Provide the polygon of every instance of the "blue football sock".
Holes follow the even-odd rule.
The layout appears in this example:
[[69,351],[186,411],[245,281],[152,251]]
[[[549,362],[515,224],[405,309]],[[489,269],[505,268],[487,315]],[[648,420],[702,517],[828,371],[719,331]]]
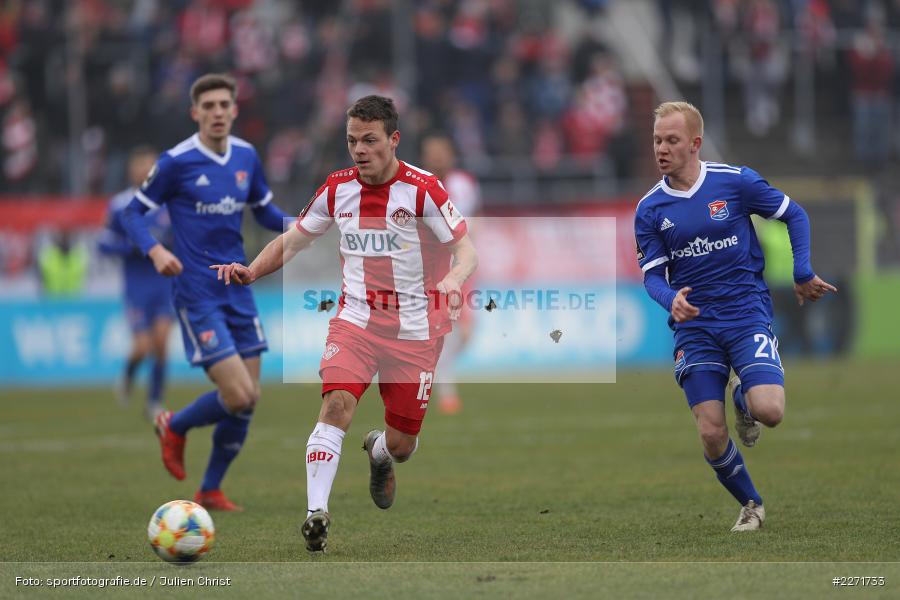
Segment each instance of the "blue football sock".
[[169,424],[170,430],[179,435],[184,435],[189,429],[218,422],[230,415],[221,400],[217,390],[204,393],[192,403],[173,415]]
[[137,371],[140,366],[142,362],[142,359],[132,359],[134,360],[129,360],[126,364],[124,372],[124,377],[126,384],[126,386],[130,388],[132,384]]
[[754,500],[757,505],[762,505],[762,500],[755,488],[740,452],[733,442],[729,439],[728,445],[723,455],[715,460],[706,457],[707,461],[716,473],[718,479],[722,484],[735,498],[743,507],[750,500]]
[[250,421],[252,417],[252,411],[245,411],[235,415],[230,415],[219,422],[214,431],[213,438],[213,445],[209,461],[201,487],[202,491],[219,489],[223,478],[230,464],[237,456],[247,435]]
[[745,414],[752,416],[746,401],[746,397],[743,391],[743,384],[739,384],[734,390],[732,396],[733,401],[739,410]]
[[160,403],[162,398],[162,391],[164,386],[166,374],[166,366],[164,361],[160,360],[156,360],[153,364],[150,379],[148,391],[148,403],[153,404]]

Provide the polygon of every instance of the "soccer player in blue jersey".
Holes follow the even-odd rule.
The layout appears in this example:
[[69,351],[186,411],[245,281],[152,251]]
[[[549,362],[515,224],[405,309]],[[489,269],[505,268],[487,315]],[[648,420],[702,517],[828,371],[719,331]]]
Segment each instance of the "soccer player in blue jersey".
[[[167,344],[174,317],[172,302],[172,281],[156,272],[152,262],[129,240],[122,221],[123,212],[128,203],[133,199],[137,188],[151,169],[156,159],[156,152],[150,147],[140,147],[133,150],[129,158],[128,173],[131,187],[115,195],[110,202],[107,224],[98,241],[99,250],[104,254],[121,257],[124,277],[124,301],[127,319],[132,333],[132,344],[123,373],[115,388],[120,404],[128,405],[137,369],[148,355],[152,355],[153,361],[150,377],[145,413],[152,422],[163,409],[162,399],[166,370]],[[169,212],[164,208],[147,212],[144,217],[147,227],[157,239],[168,239],[170,231]]]
[[[637,253],[647,293],[670,314],[669,325],[674,331],[674,372],[692,410],[707,462],[725,487],[742,506],[733,531],[759,530],[765,519],[764,504],[751,479],[740,452],[728,435],[724,404],[726,383],[735,407],[737,433],[746,447],[755,445],[760,433],[760,424],[775,428],[784,417],[784,373],[771,327],[773,318],[769,292],[763,279],[764,258],[749,216],[753,214],[787,223],[794,260],[794,291],[801,306],[805,300],[815,301],[837,289],[814,274],[810,262],[810,237],[808,216],[800,206],[749,168],[701,161],[699,155],[703,137],[703,119],[698,109],[686,102],[666,102],[656,108],[653,137],[655,157],[663,178],[638,203],[635,218]],[[738,375],[728,381],[730,368]]]
[[[175,308],[180,323],[187,357],[192,365],[203,367],[215,387],[175,414],[164,412],[155,420],[165,467],[177,480],[185,479],[183,456],[186,433],[192,428],[215,424],[212,450],[205,476],[194,500],[208,508],[218,510],[241,510],[220,491],[223,475],[242,447],[259,394],[260,354],[268,348],[250,287],[221,285],[207,265],[245,261],[241,225],[244,208],[249,205],[256,220],[267,229],[281,233],[286,215],[274,205],[257,153],[250,144],[229,134],[237,113],[235,80],[228,75],[206,74],[194,82],[191,88],[191,114],[199,132],[161,155],[125,212],[124,221],[129,235],[142,252],[151,258],[158,273],[175,277]],[[168,207],[174,234],[174,252],[170,252],[151,235],[140,216],[162,204]]]

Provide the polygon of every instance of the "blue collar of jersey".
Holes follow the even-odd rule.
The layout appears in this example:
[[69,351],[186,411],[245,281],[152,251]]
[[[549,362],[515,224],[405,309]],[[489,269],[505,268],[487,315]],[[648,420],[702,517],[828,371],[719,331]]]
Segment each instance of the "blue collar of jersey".
[[707,166],[705,161],[700,162],[701,167],[699,176],[691,188],[686,191],[681,191],[673,189],[667,184],[667,180],[665,176],[661,179],[661,187],[663,191],[669,195],[678,197],[689,198],[693,196],[704,182],[707,171]]
[[192,137],[195,147],[203,154],[220,165],[226,165],[230,158],[232,145],[230,136],[229,135],[226,141],[226,151],[224,155],[221,155],[210,149],[203,144],[197,132]]

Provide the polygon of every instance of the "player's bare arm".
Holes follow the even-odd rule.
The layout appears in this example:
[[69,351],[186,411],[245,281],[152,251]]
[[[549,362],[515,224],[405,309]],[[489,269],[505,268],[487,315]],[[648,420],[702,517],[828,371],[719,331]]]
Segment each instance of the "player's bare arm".
[[210,265],[210,269],[217,269],[217,280],[225,280],[225,286],[233,282],[242,285],[249,285],[262,277],[278,270],[298,253],[312,244],[313,238],[304,234],[295,227],[291,227],[288,231],[277,237],[265,247],[248,267],[237,263]]
[[461,311],[463,302],[461,289],[462,285],[477,269],[478,262],[477,253],[468,235],[465,235],[449,247],[453,257],[453,267],[444,279],[437,284],[437,291],[447,296],[450,309],[450,319],[454,321],[458,319]]
[[799,305],[803,306],[805,299],[814,302],[821,298],[828,292],[837,293],[837,288],[815,275],[812,279],[801,284],[795,283],[794,286],[795,295],[798,301]]
[[152,261],[156,271],[162,275],[167,277],[180,275],[183,269],[183,266],[180,260],[160,243],[158,243],[150,249],[147,254]]
[[683,287],[677,293],[673,301],[671,312],[673,318],[676,322],[680,323],[689,321],[697,317],[700,313],[698,308],[687,301],[687,296],[693,289],[689,287]]

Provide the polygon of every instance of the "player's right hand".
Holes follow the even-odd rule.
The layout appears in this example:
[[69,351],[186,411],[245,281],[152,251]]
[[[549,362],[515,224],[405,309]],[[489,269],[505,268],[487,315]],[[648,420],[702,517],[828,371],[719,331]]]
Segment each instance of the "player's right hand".
[[837,293],[837,288],[831,284],[821,279],[815,275],[812,279],[802,284],[794,283],[794,288],[795,296],[800,306],[804,306],[804,300],[809,300],[814,302],[821,298],[828,292]]
[[224,280],[226,286],[234,282],[241,285],[250,285],[255,280],[248,266],[233,262],[229,264],[220,264],[212,265],[208,268],[217,270],[217,280]]
[[180,260],[171,252],[161,244],[157,244],[149,250],[148,255],[158,273],[164,276],[175,276],[180,274],[183,270],[183,266]]
[[676,323],[680,323],[692,320],[700,314],[700,310],[687,301],[687,294],[693,290],[689,287],[682,287],[677,293],[672,304],[671,314]]

